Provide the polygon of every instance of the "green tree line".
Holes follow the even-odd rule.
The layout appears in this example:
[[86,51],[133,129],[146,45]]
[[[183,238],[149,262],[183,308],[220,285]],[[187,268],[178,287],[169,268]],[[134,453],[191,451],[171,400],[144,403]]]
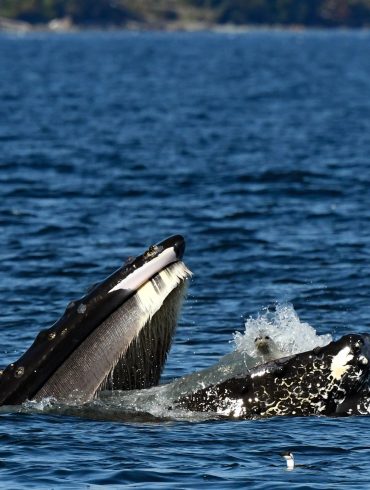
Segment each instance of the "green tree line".
[[35,23],[47,22],[54,18],[69,17],[77,24],[91,23],[98,24],[123,24],[130,20],[146,23],[153,19],[153,12],[155,20],[171,21],[179,19],[183,20],[188,7],[193,12],[197,12],[197,19],[202,21],[202,16],[216,23],[251,24],[323,26],[343,26],[358,27],[370,25],[370,0],[175,0],[0,0],[0,16]]
[[134,16],[134,12],[127,10],[124,6],[119,3],[116,4],[110,0],[0,0],[0,16],[32,23],[43,23],[55,18],[69,17],[76,23],[83,23],[87,22],[120,24]]
[[218,22],[227,22],[239,24],[279,24],[286,25],[293,24],[311,26],[364,26],[370,24],[370,0],[365,0],[191,0],[199,7],[208,7],[219,10]]

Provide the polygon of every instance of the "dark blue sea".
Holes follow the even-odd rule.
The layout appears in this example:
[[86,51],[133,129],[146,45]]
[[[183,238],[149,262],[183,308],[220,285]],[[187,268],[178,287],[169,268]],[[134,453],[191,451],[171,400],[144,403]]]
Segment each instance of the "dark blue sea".
[[[163,377],[165,381],[208,366],[233,349],[233,332],[244,331],[244,318],[255,317],[272,304],[292,304],[301,322],[308,322],[319,334],[330,333],[335,339],[348,332],[370,332],[370,35],[369,31],[301,32],[258,31],[241,34],[185,33],[103,33],[0,35],[0,349],[2,366],[19,358],[41,328],[50,326],[61,315],[67,303],[120,266],[125,259],[172,234],[184,234],[187,244],[185,262],[194,274]],[[28,411],[0,414],[0,488],[27,488],[258,489],[370,489],[370,418],[274,418],[256,421],[113,421]],[[280,452],[293,451],[298,466],[288,473]]]

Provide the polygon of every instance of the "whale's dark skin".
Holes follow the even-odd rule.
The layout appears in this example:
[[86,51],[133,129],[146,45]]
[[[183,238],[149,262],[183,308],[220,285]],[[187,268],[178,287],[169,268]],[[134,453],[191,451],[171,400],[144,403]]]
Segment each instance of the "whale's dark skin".
[[298,416],[317,415],[329,416],[362,414],[369,413],[368,391],[370,346],[370,335],[350,334],[321,348],[266,363],[221,383],[209,386],[180,398],[175,402],[175,406],[194,411],[215,412],[229,417],[240,418],[255,418],[282,415],[294,415]]
[[[123,307],[135,293],[142,283],[151,278],[139,278],[134,281],[135,289],[118,287],[126,278],[137,277],[132,275],[150,266],[160,257],[166,256],[158,268],[164,267],[181,260],[185,246],[184,238],[178,235],[171,237],[156,245],[149,248],[144,254],[131,259],[109,277],[95,286],[84,296],[80,299],[69,303],[62,317],[50,328],[39,333],[31,347],[16,361],[0,372],[0,405],[8,405],[19,404],[27,400],[31,400],[40,392],[44,396],[53,396],[53,392],[42,391],[45,386],[53,375],[97,328],[109,319],[113,313]],[[161,343],[155,344],[156,350],[160,348],[161,352],[150,352],[150,347],[145,346],[148,359],[155,359],[148,371],[147,376],[143,375],[139,385],[131,384],[116,386],[121,389],[144,388],[158,383],[160,373],[163,367],[170,344],[173,332],[165,332]],[[76,377],[80,376],[80,372],[75,372]],[[109,356],[109,349],[106,349],[106,355]],[[159,272],[154,268],[154,273]],[[173,330],[175,325],[170,325]]]

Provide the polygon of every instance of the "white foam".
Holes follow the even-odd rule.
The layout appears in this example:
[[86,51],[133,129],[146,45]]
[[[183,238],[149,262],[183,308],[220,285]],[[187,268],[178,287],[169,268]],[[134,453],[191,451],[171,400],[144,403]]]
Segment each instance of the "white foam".
[[280,354],[287,356],[310,350],[316,347],[321,347],[327,345],[333,340],[331,334],[318,335],[315,329],[307,323],[300,320],[294,308],[291,304],[277,304],[273,310],[266,309],[255,318],[249,317],[245,322],[245,329],[244,333],[237,332],[234,334],[235,350],[250,355],[252,358],[257,356],[256,346],[254,341],[256,337],[263,335],[269,336],[275,344]]
[[31,400],[26,400],[23,404],[22,406],[27,409],[38,411],[45,411],[54,406],[57,402],[56,398],[50,397],[46,397],[39,401]]

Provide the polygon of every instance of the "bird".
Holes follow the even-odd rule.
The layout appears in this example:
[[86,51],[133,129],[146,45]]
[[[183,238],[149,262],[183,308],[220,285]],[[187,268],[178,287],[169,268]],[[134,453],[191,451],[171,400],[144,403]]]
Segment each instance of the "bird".
[[287,469],[288,471],[292,471],[293,470],[295,465],[293,453],[286,451],[287,452],[283,452],[281,455],[286,461],[287,465]]

